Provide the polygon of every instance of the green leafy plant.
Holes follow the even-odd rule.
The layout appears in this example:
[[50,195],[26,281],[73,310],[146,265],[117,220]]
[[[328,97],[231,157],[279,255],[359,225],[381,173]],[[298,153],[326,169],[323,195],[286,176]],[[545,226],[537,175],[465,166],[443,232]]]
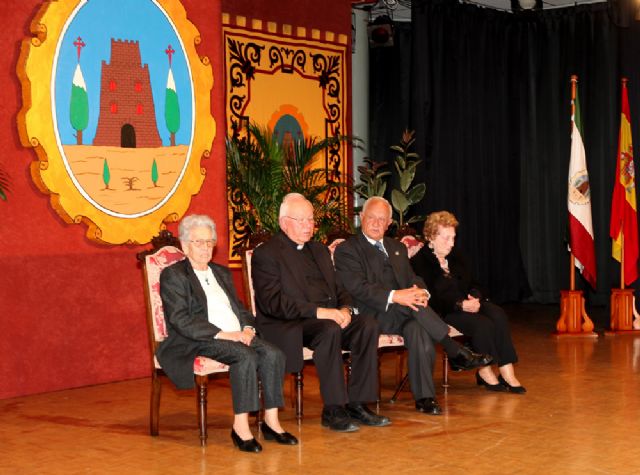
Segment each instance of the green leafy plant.
[[243,204],[236,207],[238,214],[251,233],[267,232],[272,235],[279,230],[278,220],[279,208],[283,198],[287,193],[296,192],[303,194],[313,205],[317,228],[316,236],[323,240],[331,229],[348,225],[346,210],[340,198],[340,189],[345,185],[329,181],[326,168],[316,166],[315,161],[322,153],[333,147],[339,147],[342,142],[349,139],[344,136],[331,137],[324,139],[314,138],[296,139],[282,144],[274,132],[267,128],[253,124],[249,124],[246,137],[229,136],[226,141],[227,181],[233,202]]
[[375,162],[369,158],[365,158],[364,161],[366,165],[360,165],[357,169],[360,174],[360,183],[354,187],[354,191],[365,200],[373,196],[384,196],[387,186],[386,177],[391,175],[390,171],[386,170],[387,162]]
[[411,186],[414,180],[417,166],[421,161],[418,154],[413,152],[408,151],[415,141],[414,135],[415,131],[405,130],[402,135],[400,144],[391,146],[391,149],[399,153],[395,158],[394,163],[398,176],[399,188],[393,189],[391,193],[391,202],[393,207],[398,214],[398,225],[400,230],[407,224],[424,220],[425,216],[414,216],[405,221],[405,217],[410,206],[422,200],[426,191],[426,187],[425,183],[421,183]]

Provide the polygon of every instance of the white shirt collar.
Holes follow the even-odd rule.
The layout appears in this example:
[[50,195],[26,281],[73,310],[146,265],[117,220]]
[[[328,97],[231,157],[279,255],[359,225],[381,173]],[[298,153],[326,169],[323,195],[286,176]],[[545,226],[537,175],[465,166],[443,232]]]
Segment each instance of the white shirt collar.
[[379,242],[384,246],[383,240],[377,241],[368,237],[364,232],[363,235],[365,238],[370,244],[375,246],[376,243]]

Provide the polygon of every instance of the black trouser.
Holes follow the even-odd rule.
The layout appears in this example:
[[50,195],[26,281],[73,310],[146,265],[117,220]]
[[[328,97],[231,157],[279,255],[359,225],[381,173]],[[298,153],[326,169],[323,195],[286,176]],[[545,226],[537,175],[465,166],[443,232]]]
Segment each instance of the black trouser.
[[408,352],[408,361],[409,379],[412,393],[415,400],[435,396],[435,388],[432,375],[435,361],[435,343],[441,341],[448,333],[448,325],[430,308],[422,308],[417,312],[412,310],[399,331],[403,336],[405,346]]
[[216,360],[229,366],[230,378],[234,413],[238,414],[256,411],[259,409],[258,376],[263,385],[264,409],[284,406],[283,387],[285,357],[280,349],[266,341],[254,336],[250,346],[237,342],[220,339],[215,339],[210,342],[204,343],[198,352],[199,356],[205,356]]
[[[344,330],[332,320],[324,319],[304,319],[299,322],[303,328],[303,345],[314,351],[313,359],[316,367],[320,384],[320,390],[325,406],[336,405],[343,405],[349,402],[364,402],[375,401],[377,397],[378,379],[377,367],[378,363],[377,350],[379,331],[377,323],[374,318],[364,315],[354,315],[350,324]],[[347,350],[351,351],[352,370],[348,388],[345,388],[344,368],[341,350]]]
[[511,337],[507,315],[501,307],[485,300],[481,305],[479,313],[455,312],[445,316],[445,321],[456,328],[466,336],[470,337],[472,345],[475,351],[491,355],[496,363],[500,366],[517,362],[517,355]]

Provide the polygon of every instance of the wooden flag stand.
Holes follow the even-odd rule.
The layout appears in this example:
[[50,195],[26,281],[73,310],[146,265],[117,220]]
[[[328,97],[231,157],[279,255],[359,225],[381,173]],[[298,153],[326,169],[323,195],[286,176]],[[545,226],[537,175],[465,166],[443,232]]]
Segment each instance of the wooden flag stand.
[[599,336],[593,331],[594,326],[585,309],[585,301],[582,290],[575,290],[575,257],[571,253],[570,260],[570,290],[562,290],[560,306],[561,312],[560,316],[556,324],[556,331],[553,335],[557,337],[567,337],[596,338]]
[[617,334],[622,332],[637,331],[634,327],[634,294],[633,289],[623,288],[613,288],[611,291],[611,296],[610,329],[606,334]]
[[640,330],[640,317],[635,309],[634,289],[625,288],[624,277],[624,234],[621,234],[621,241],[620,288],[615,288],[611,289],[610,330],[606,331],[605,335],[610,336],[628,333],[634,333]]
[[[593,331],[594,326],[592,321],[586,313],[584,296],[582,290],[575,290],[575,257],[572,251],[570,254],[570,290],[561,290],[561,298],[560,307],[561,313],[556,325],[556,331],[553,336],[560,337],[579,337],[596,338],[599,336]],[[575,107],[577,76],[572,75],[571,80],[571,88],[572,108],[571,106],[572,122],[575,112]]]

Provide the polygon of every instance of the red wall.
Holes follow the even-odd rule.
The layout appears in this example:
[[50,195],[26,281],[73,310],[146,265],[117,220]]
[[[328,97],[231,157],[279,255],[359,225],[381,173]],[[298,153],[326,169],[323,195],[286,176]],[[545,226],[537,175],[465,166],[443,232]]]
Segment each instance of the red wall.
[[[35,187],[30,177],[29,166],[35,159],[35,153],[20,144],[16,127],[16,115],[21,107],[21,86],[15,71],[22,39],[28,37],[30,21],[44,2],[40,0],[22,0],[5,7],[0,19],[0,38],[5,50],[0,58],[3,86],[0,90],[0,139],[2,144],[0,162],[11,176],[12,184],[8,202],[0,202],[0,399],[22,395],[147,376],[149,362],[141,272],[136,265],[135,254],[145,247],[98,245],[86,239],[84,225],[66,225],[49,204],[49,198]],[[327,2],[286,0],[278,3],[267,1],[225,1],[215,0],[183,0],[190,19],[200,31],[202,42],[198,48],[199,53],[210,58],[214,76],[214,88],[211,99],[217,130],[211,157],[203,162],[208,175],[200,194],[193,199],[189,212],[209,213],[219,225],[219,247],[216,260],[224,263],[227,255],[224,135],[224,110],[220,11],[289,24],[350,34],[350,1],[332,0],[337,8],[330,8]],[[236,272],[236,284],[241,286],[241,280]]]

